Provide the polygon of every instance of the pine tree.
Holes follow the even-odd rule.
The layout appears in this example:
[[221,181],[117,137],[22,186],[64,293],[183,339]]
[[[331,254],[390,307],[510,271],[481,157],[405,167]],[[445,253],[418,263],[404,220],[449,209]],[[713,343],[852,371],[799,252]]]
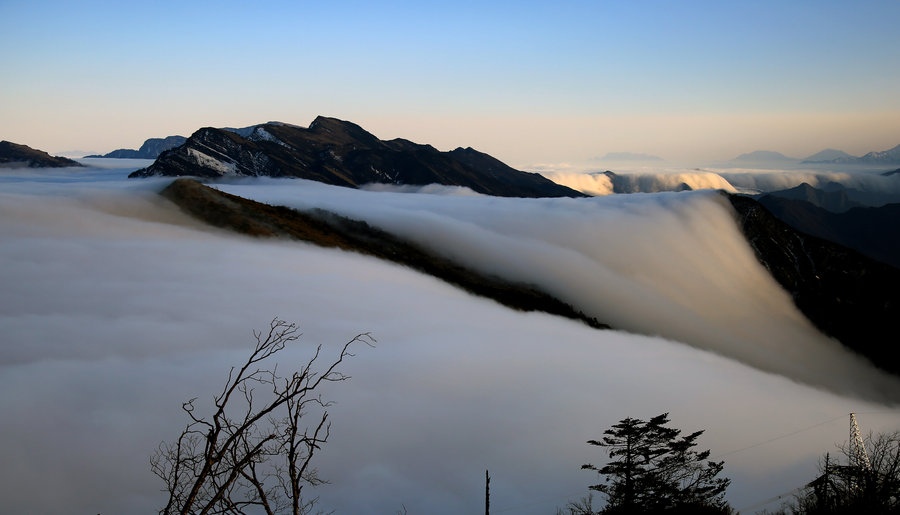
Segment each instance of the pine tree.
[[717,477],[723,470],[723,462],[708,461],[710,451],[695,452],[696,441],[704,431],[698,431],[682,437],[680,430],[668,427],[668,412],[645,421],[628,417],[622,420],[605,431],[602,440],[588,440],[589,445],[605,447],[611,461],[602,467],[586,464],[581,468],[596,471],[604,481],[588,488],[603,493],[607,498],[607,505],[602,513],[646,513],[678,511],[728,512],[728,507],[723,497],[731,479]]

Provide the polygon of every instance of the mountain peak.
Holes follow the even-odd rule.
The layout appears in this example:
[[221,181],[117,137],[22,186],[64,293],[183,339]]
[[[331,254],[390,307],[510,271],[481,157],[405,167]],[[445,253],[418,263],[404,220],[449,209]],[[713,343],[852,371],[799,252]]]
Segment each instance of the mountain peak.
[[380,140],[357,124],[347,121],[319,115],[314,120],[309,126],[308,130],[318,134],[326,134],[331,138],[336,138],[344,142],[352,140],[358,140],[371,145],[376,145],[380,144]]
[[283,124],[261,124],[245,136],[235,132],[209,128],[200,129],[191,136],[185,144],[162,154],[150,167],[133,172],[130,177],[145,177],[154,175],[215,177],[228,176],[252,176],[297,177],[345,187],[357,187],[371,183],[417,185],[438,184],[467,187],[479,193],[500,196],[529,197],[584,196],[579,192],[557,184],[542,176],[513,169],[493,157],[470,149],[442,153],[432,146],[401,139],[382,141],[352,122],[319,116],[306,128]]
[[739,155],[732,161],[757,162],[790,161],[795,161],[795,159],[786,156],[776,151],[758,150],[752,152]]
[[802,160],[808,163],[813,163],[828,162],[840,159],[854,158],[855,157],[843,151],[835,149],[825,149]]

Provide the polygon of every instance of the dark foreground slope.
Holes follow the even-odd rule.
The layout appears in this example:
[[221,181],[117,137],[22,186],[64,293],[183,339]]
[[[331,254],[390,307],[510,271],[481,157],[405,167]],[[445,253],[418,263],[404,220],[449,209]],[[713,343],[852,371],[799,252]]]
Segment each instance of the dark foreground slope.
[[319,117],[307,128],[278,123],[268,123],[256,126],[246,137],[227,130],[204,128],[197,131],[182,145],[162,153],[154,164],[133,173],[130,177],[167,176],[191,176],[212,178],[231,176],[297,177],[339,186],[354,187],[372,183],[415,185],[439,184],[466,187],[483,194],[512,197],[584,197],[582,193],[557,184],[538,174],[518,171],[489,156],[470,149],[458,149],[451,152],[441,152],[433,147],[401,139],[383,141],[352,123],[331,118]]
[[68,158],[52,156],[46,152],[23,145],[5,141],[0,141],[0,167],[28,167],[32,168],[51,167],[79,167],[83,165]]
[[727,195],[738,214],[741,228],[760,261],[789,293],[800,310],[823,332],[840,340],[843,344],[870,359],[881,368],[900,375],[900,339],[897,334],[900,317],[900,270],[869,258],[849,248],[798,231],[780,221],[755,200],[740,195]]
[[510,282],[470,270],[428,252],[393,235],[373,227],[364,222],[352,220],[324,210],[299,211],[284,207],[267,205],[215,190],[190,179],[177,179],[162,191],[162,195],[193,216],[212,225],[249,235],[263,237],[286,237],[309,242],[326,247],[337,247],[395,262],[434,276],[464,289],[474,294],[489,298],[514,309],[525,311],[540,311],[579,320],[595,328],[609,328],[605,325],[530,285]]

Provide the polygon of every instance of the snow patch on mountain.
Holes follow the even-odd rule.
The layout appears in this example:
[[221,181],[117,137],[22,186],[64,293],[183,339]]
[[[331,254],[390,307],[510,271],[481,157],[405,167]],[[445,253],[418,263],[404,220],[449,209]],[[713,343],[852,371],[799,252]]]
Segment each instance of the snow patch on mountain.
[[186,148],[189,154],[199,166],[215,170],[221,175],[226,176],[233,176],[242,175],[238,173],[236,164],[232,162],[227,162],[217,159],[194,148]]
[[265,128],[261,126],[257,126],[247,138],[248,140],[253,141],[267,141],[276,143],[288,149],[292,149],[292,147],[269,132],[265,130]]

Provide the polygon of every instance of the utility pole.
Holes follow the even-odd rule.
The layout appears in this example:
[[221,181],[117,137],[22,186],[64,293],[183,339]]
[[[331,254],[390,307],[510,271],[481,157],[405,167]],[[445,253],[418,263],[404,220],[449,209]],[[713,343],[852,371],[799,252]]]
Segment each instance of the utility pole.
[[486,480],[485,485],[485,515],[490,515],[490,477],[487,469],[485,475]]

